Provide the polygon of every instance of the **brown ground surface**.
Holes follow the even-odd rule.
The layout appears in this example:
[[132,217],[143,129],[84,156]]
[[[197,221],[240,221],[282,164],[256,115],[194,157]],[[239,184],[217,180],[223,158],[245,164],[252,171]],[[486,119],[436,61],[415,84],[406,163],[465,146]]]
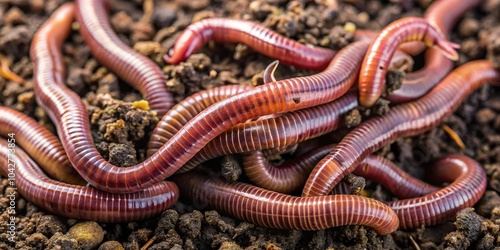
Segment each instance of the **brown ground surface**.
[[[465,154],[476,159],[484,166],[489,178],[488,189],[475,208],[462,210],[455,220],[440,225],[408,231],[398,231],[386,236],[378,236],[372,229],[360,226],[349,226],[313,232],[267,229],[220,215],[215,211],[198,211],[180,202],[159,216],[147,220],[118,224],[83,222],[51,215],[36,207],[18,195],[16,243],[10,242],[4,228],[0,228],[0,249],[139,249],[150,242],[150,249],[334,249],[492,249],[500,247],[500,88],[485,86],[474,93],[445,123],[465,141],[466,149],[460,149],[440,126],[420,136],[402,139],[379,151],[414,176],[421,176],[425,165],[442,156],[453,153]],[[338,11],[321,4],[336,1],[236,0],[197,0],[155,1],[155,9],[150,23],[138,22],[143,15],[142,0],[126,1],[115,1],[110,15],[114,27],[124,41],[162,66],[169,79],[168,84],[179,100],[198,90],[226,84],[257,84],[261,82],[262,70],[273,60],[253,52],[244,45],[230,45],[210,44],[179,66],[165,65],[160,56],[173,44],[180,31],[193,21],[212,16],[253,19],[298,41],[333,48],[344,47],[353,38],[344,32],[341,25],[348,21],[355,23],[357,27],[377,30],[403,16],[421,16],[432,0],[404,1],[356,0],[340,5]],[[133,109],[130,104],[104,97],[99,94],[108,93],[114,98],[129,101],[140,100],[140,95],[94,60],[76,29],[63,47],[68,69],[67,84],[88,102],[97,148],[115,164],[132,165],[144,158],[145,142],[159,118],[149,113]],[[2,0],[0,4],[0,53],[8,58],[12,70],[28,82],[23,86],[0,77],[0,104],[26,113],[54,131],[54,127],[42,109],[36,105],[32,87],[32,67],[28,51],[34,31],[63,0]],[[450,39],[461,44],[459,65],[471,60],[490,57],[498,61],[500,34],[500,0],[486,0],[481,6],[468,12],[455,28]],[[0,185],[0,220],[7,220],[7,182],[3,179]],[[380,200],[392,200],[391,194],[376,184],[367,182],[368,193]],[[312,74],[307,71],[280,65],[278,78]],[[141,121],[136,126],[106,130],[106,123],[116,123],[118,119]],[[91,233],[99,236],[91,239],[85,237]],[[106,111],[111,109],[118,110],[115,114]]]

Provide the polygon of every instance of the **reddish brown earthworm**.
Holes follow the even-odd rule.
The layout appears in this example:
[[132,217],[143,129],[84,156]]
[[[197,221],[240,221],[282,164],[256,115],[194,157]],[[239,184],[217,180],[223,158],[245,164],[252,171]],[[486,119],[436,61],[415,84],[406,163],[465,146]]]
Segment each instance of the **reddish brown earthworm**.
[[211,105],[217,102],[252,88],[251,86],[237,85],[228,85],[201,91],[187,97],[176,105],[165,114],[155,128],[149,141],[147,153],[148,157],[152,155],[177,133],[185,124],[202,111]]
[[56,180],[70,184],[85,185],[86,181],[81,178],[69,161],[64,150],[57,137],[45,128],[40,125],[33,119],[15,110],[5,107],[0,107],[0,136],[7,137],[7,134],[14,133],[16,143],[24,149],[28,154],[32,156],[37,163],[44,171],[48,175]]
[[193,173],[187,173],[174,176],[174,180],[179,186],[182,197],[189,198],[193,204],[200,206],[207,206],[242,220],[248,221],[255,224],[271,228],[306,230],[316,230],[345,225],[364,225],[374,228],[379,234],[384,235],[395,231],[398,227],[399,222],[397,216],[387,205],[373,199],[351,195],[337,195],[310,197],[297,197],[286,195],[238,182],[230,183]]
[[325,48],[305,45],[286,38],[271,30],[257,23],[244,20],[234,20],[222,18],[212,18],[199,21],[187,27],[183,32],[172,49],[164,56],[164,60],[169,63],[176,64],[184,60],[202,46],[210,40],[233,43],[240,42],[245,44],[254,50],[269,57],[277,59],[286,64],[304,68],[322,70],[328,66],[336,52]]
[[408,17],[396,21],[384,28],[370,46],[362,64],[359,80],[359,101],[361,106],[368,107],[373,106],[382,94],[384,87],[385,75],[391,58],[399,44],[409,41],[422,41],[429,47],[433,46],[440,49],[442,53],[451,59],[458,60],[458,54],[454,49],[460,46],[448,41],[444,35],[438,30],[429,24],[425,19],[412,17]]
[[343,121],[342,116],[357,106],[357,94],[354,92],[350,92],[340,98],[332,102],[325,104],[284,114],[273,118],[238,124],[216,137],[203,148],[184,166],[178,171],[181,173],[190,170],[201,163],[219,156],[265,149],[280,148],[307,140],[333,131],[341,125]]
[[400,137],[417,135],[434,127],[455,110],[462,101],[476,88],[487,82],[500,82],[500,72],[494,69],[491,62],[478,60],[463,65],[452,72],[438,85],[425,96],[415,101],[397,106],[382,117],[375,117],[363,123],[347,134],[334,150],[319,162],[312,172],[305,185],[302,196],[313,196],[327,194],[347,173],[352,172],[355,167],[360,164],[362,160],[370,154]]
[[[120,168],[109,163],[97,151],[93,142],[86,108],[78,96],[60,83],[64,77],[55,68],[53,58],[62,57],[58,49],[64,38],[59,30],[66,27],[61,27],[54,16],[36,33],[31,49],[31,57],[34,63],[35,72],[34,76],[35,92],[40,105],[44,107],[56,125],[60,137],[70,161],[83,178],[93,186],[103,190],[115,193],[130,193],[139,191],[170,176],[184,164],[212,139],[219,134],[237,124],[259,116],[297,110],[329,102],[344,94],[355,82],[364,53],[369,45],[365,42],[357,42],[343,49],[326,70],[315,75],[284,80],[256,87],[212,105],[189,122],[152,156],[137,165],[125,168]],[[46,34],[53,34],[48,38]]]
[[[320,147],[312,150],[281,166],[276,167],[270,164],[265,158],[260,151],[256,151],[244,154],[243,159],[243,166],[246,174],[250,181],[263,188],[274,191],[284,193],[289,193],[294,191],[303,186],[314,167],[320,160],[333,150],[335,144]],[[358,166],[354,169],[353,173],[378,183],[386,188],[398,198],[412,198],[428,194],[437,190],[438,188],[421,181],[409,175],[394,164],[381,156],[370,155]]]
[[5,176],[8,176],[10,172],[15,174],[15,186],[19,192],[28,200],[32,202],[36,205],[50,212],[63,216],[72,218],[104,222],[122,222],[138,220],[156,215],[161,212],[170,207],[177,201],[179,194],[177,186],[172,182],[161,182],[149,188],[136,193],[126,194],[112,194],[101,191],[94,188],[67,184],[53,180],[46,176],[24,151],[19,148],[11,149],[8,145],[6,141],[0,141],[0,173]]
[[[388,95],[386,98],[392,102],[405,102],[413,100],[422,96],[426,93],[433,87],[453,69],[453,63],[436,48],[430,48],[425,57],[425,64],[424,68],[420,70],[407,75],[400,88]],[[456,0],[441,0],[433,3],[428,9],[425,14],[425,19],[438,28],[446,35],[450,33],[454,25],[462,14],[479,4],[482,0],[472,0],[468,1]]]
[[97,60],[112,71],[116,73],[121,78],[139,90],[143,96],[149,103],[150,107],[157,112],[159,117],[163,116],[174,104],[173,95],[168,92],[163,71],[151,60],[134,51],[119,38],[114,32],[109,23],[106,10],[106,0],[76,0],[76,18],[80,26],[80,32],[84,40]]
[[417,228],[423,225],[435,225],[453,217],[458,211],[464,208],[473,206],[482,196],[485,191],[487,182],[487,178],[485,173],[478,162],[466,156],[460,155],[452,155],[444,158],[436,162],[433,167],[429,169],[428,175],[433,181],[440,182],[452,182],[451,184],[437,191],[421,197],[390,202],[388,204],[398,215],[400,222],[400,229],[406,229]]

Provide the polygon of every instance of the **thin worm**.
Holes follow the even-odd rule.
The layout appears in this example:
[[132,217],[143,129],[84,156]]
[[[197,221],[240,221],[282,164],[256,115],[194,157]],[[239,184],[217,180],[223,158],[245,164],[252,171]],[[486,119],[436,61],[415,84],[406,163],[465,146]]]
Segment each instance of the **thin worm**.
[[417,135],[434,127],[443,121],[445,117],[451,114],[470,93],[478,87],[487,82],[500,83],[500,72],[494,69],[490,61],[478,60],[463,65],[452,72],[437,86],[426,95],[418,100],[395,107],[382,117],[375,117],[361,124],[348,134],[343,139],[333,151],[319,162],[310,175],[303,190],[303,196],[313,196],[326,194],[347,174],[351,172],[366,157],[375,151],[401,137]]
[[392,23],[381,31],[379,35],[372,43],[363,61],[360,74],[359,83],[359,101],[361,106],[368,107],[373,106],[382,94],[384,87],[385,75],[391,58],[398,45],[407,41],[423,41],[427,46],[439,48],[443,54],[453,60],[458,60],[458,54],[454,49],[460,46],[448,41],[442,33],[429,24],[426,20],[421,18],[410,17],[401,19]]
[[52,213],[71,218],[114,223],[121,222],[134,221],[156,215],[170,207],[177,201],[179,194],[177,186],[172,182],[161,182],[149,188],[136,193],[128,194],[112,194],[101,191],[94,188],[67,184],[53,180],[46,176],[21,148],[11,149],[3,139],[0,143],[0,173],[5,176],[9,176],[9,173],[15,173],[15,185],[20,194],[35,205]]
[[202,46],[210,40],[233,43],[240,42],[245,44],[254,50],[269,57],[277,59],[286,64],[308,69],[324,70],[337,52],[324,48],[301,44],[282,36],[275,32],[257,23],[243,20],[234,20],[222,18],[211,18],[199,21],[187,27],[176,42],[173,48],[163,57],[167,63],[176,64],[184,60]]
[[[61,77],[49,67],[45,66],[45,71],[39,71],[45,65],[52,65],[51,59],[37,55],[37,46],[41,46],[39,42],[33,42],[32,47],[32,57],[35,67],[35,93],[41,100],[47,103],[41,102],[55,123],[64,147],[71,162],[83,178],[97,188],[110,192],[136,192],[162,180],[171,175],[183,165],[211,140],[221,133],[239,123],[264,115],[291,111],[318,105],[332,101],[342,95],[354,84],[364,52],[369,45],[365,42],[357,42],[340,51],[338,56],[334,58],[330,66],[325,71],[315,75],[284,80],[256,87],[219,102],[209,107],[194,118],[179,130],[174,136],[154,154],[143,162],[131,167],[123,168],[116,167],[105,160],[95,148],[90,131],[89,121],[85,107],[76,94],[54,83],[55,78]],[[52,52],[60,55],[59,51],[53,49]]]
[[[312,150],[281,166],[276,167],[270,164],[264,157],[261,152],[257,151],[244,154],[243,159],[243,166],[246,174],[250,181],[263,188],[274,191],[284,193],[290,193],[303,186],[314,167],[320,160],[333,150],[335,144],[320,147]],[[421,181],[409,175],[394,164],[381,156],[370,155],[352,172],[355,174],[376,182],[382,185],[398,198],[411,198],[425,195],[438,190],[438,188]]]
[[296,197],[278,193],[243,183],[227,183],[223,181],[192,173],[173,176],[173,180],[179,185],[182,197],[189,198],[193,204],[203,208],[207,206],[240,219],[265,227],[283,229],[310,230],[318,230],[345,225],[365,225],[373,228],[381,235],[389,234],[397,229],[399,222],[397,216],[387,205],[373,199],[351,195],[338,195],[311,197]]
[[460,155],[452,155],[444,158],[438,161],[429,169],[428,176],[437,182],[452,182],[451,184],[437,191],[421,197],[390,202],[387,204],[398,214],[401,229],[409,229],[421,227],[423,225],[429,226],[437,224],[451,218],[460,210],[464,208],[473,206],[482,196],[485,191],[487,183],[487,177],[484,171],[478,162],[466,156]]
[[70,163],[62,146],[57,137],[45,128],[40,125],[33,119],[15,110],[5,107],[0,107],[0,136],[5,137],[11,133],[15,134],[15,142],[25,150],[50,177],[59,181],[70,184],[85,185],[86,181],[81,178]]
[[106,11],[106,0],[76,0],[76,18],[80,26],[80,32],[85,42],[89,47],[91,52],[98,61],[115,73],[121,78],[139,90],[143,96],[149,103],[150,107],[157,112],[159,117],[163,116],[174,104],[173,95],[168,91],[164,74],[160,67],[151,60],[134,51],[119,38],[114,32],[109,23]]
[[[442,80],[453,68],[453,62],[445,56],[436,48],[430,48],[425,55],[425,64],[424,68],[420,70],[407,75],[400,88],[388,95],[387,99],[394,103],[407,102],[413,100],[422,96]],[[425,14],[425,18],[430,23],[441,30],[446,36],[450,33],[454,25],[463,13],[479,4],[482,0],[471,0],[467,1],[459,0],[441,0],[433,3],[427,10]]]

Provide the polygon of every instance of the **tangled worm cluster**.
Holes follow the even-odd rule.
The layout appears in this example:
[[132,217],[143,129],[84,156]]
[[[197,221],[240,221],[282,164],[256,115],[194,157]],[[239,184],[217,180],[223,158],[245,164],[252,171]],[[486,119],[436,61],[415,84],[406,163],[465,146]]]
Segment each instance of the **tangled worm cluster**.
[[[400,137],[417,135],[438,125],[474,90],[485,83],[500,82],[500,73],[486,60],[470,62],[450,72],[458,55],[455,49],[459,46],[447,40],[447,35],[463,13],[478,4],[480,0],[459,0],[437,1],[429,7],[424,18],[408,17],[394,22],[377,34],[359,31],[355,35],[357,41],[338,51],[300,44],[253,22],[220,18],[206,19],[188,26],[164,58],[167,63],[180,63],[209,41],[244,43],[256,51],[286,64],[322,71],[314,75],[281,80],[274,80],[272,65],[265,74],[265,84],[256,87],[240,86],[227,86],[201,91],[175,105],[171,94],[167,90],[162,70],[152,61],[129,48],[114,33],[107,19],[106,4],[104,0],[78,0],[73,3],[63,4],[37,32],[32,42],[30,53],[34,66],[34,84],[36,100],[46,111],[56,126],[60,141],[30,118],[4,107],[0,108],[0,133],[5,137],[13,131],[23,137],[17,139],[24,150],[16,151],[19,177],[18,184],[19,192],[33,203],[51,212],[69,217],[107,222],[129,221],[152,216],[171,206],[180,196],[210,207],[240,219],[271,228],[314,230],[353,224],[370,226],[380,234],[387,234],[396,230],[436,224],[450,218],[460,209],[474,205],[486,190],[486,175],[478,162],[466,156],[454,155],[438,160],[433,168],[433,182],[450,183],[447,187],[432,186],[408,175],[386,159],[371,154]],[[92,139],[88,114],[81,98],[64,84],[65,68],[60,47],[67,37],[75,16],[84,40],[97,60],[138,90],[162,119],[154,131],[148,146],[148,159],[134,166],[123,168],[112,165],[99,154]],[[406,102],[392,108],[387,114],[369,119],[350,131],[337,145],[322,145],[306,141],[330,133],[342,125],[344,115],[357,106],[372,107],[383,94],[385,75],[392,61],[398,59],[411,60],[408,49],[402,42],[421,42],[429,47],[423,69],[407,75],[401,88],[386,97],[394,103]],[[244,183],[229,183],[190,171],[203,162],[222,155],[244,153],[243,162],[246,175],[256,186]],[[330,194],[345,176],[351,172],[380,183],[401,200],[386,203],[358,195]],[[299,143],[307,144],[312,149],[284,166],[276,167],[268,163],[263,154],[286,151]],[[302,189],[302,197],[285,194]],[[7,163],[2,161],[2,173],[7,174]],[[1,153],[7,152],[7,145],[0,143]],[[88,182],[90,187],[79,186]]]

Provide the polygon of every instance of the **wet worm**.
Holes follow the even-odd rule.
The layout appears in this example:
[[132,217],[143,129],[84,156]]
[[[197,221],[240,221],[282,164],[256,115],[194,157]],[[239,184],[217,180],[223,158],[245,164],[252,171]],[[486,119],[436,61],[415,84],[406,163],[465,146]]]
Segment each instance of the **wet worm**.
[[358,105],[356,92],[348,92],[347,94],[332,102],[325,104],[284,114],[273,118],[238,124],[216,137],[203,148],[184,166],[178,171],[181,173],[190,170],[205,161],[224,155],[247,152],[258,150],[286,147],[303,141],[317,137],[335,130],[343,123],[343,116]]
[[269,57],[277,59],[286,64],[308,69],[322,70],[326,68],[332,59],[336,52],[332,50],[324,48],[301,44],[285,37],[257,23],[244,20],[234,20],[223,18],[208,18],[195,23],[187,27],[183,32],[173,47],[163,58],[167,63],[176,64],[184,60],[202,46],[209,41],[235,43],[240,42],[245,44],[254,50]]
[[[413,100],[422,96],[443,79],[453,68],[453,63],[436,48],[431,48],[426,52],[424,68],[420,70],[407,75],[399,89],[389,94],[386,98],[394,103],[407,102]],[[445,1],[441,0],[434,3],[429,7],[425,14],[425,18],[430,23],[441,30],[446,35],[448,35],[459,18],[468,10],[479,4],[482,0],[472,0],[468,1],[456,0],[449,0]]]
[[[84,179],[99,189],[114,193],[130,193],[139,191],[172,175],[214,137],[237,124],[264,115],[292,111],[329,102],[344,94],[355,82],[364,53],[368,46],[368,42],[357,42],[343,49],[326,70],[315,75],[279,81],[256,87],[212,105],[189,122],[154,154],[143,162],[127,168],[120,168],[111,164],[104,159],[95,148],[91,134],[89,122],[85,106],[76,94],[57,82],[63,78],[60,72],[54,71],[54,57],[62,57],[58,49],[65,37],[61,35],[54,18],[49,19],[35,36],[31,49],[31,57],[34,63],[35,73],[35,93],[40,105],[45,108],[56,125],[62,143],[72,164]],[[40,39],[40,34],[53,33],[52,40]]]
[[52,213],[71,218],[113,223],[120,222],[133,221],[153,216],[158,214],[172,206],[177,200],[179,196],[179,192],[175,183],[171,182],[162,182],[137,193],[127,194],[112,194],[101,191],[94,188],[68,184],[52,180],[46,176],[24,151],[19,148],[13,149],[8,147],[7,141],[0,141],[0,157],[2,160],[0,164],[0,173],[5,176],[8,176],[10,172],[15,174],[15,185],[17,189],[25,198],[39,207]]
[[[274,166],[268,162],[260,151],[249,152],[243,155],[243,166],[246,174],[251,182],[260,187],[270,190],[282,193],[290,193],[298,189],[303,186],[314,167],[320,160],[333,150],[335,144],[320,147],[309,151],[299,156],[295,159],[281,166]],[[386,188],[398,198],[412,198],[428,194],[437,190],[438,188],[421,181],[411,176],[399,168],[392,162],[380,156],[370,155],[358,166],[354,169],[353,173],[378,183]]]
[[415,101],[397,106],[382,117],[375,117],[361,124],[346,135],[334,150],[320,161],[314,169],[306,182],[302,196],[314,196],[327,194],[345,175],[351,172],[366,157],[375,151],[401,137],[417,135],[430,129],[442,122],[444,118],[451,114],[470,93],[484,83],[500,83],[500,72],[494,69],[491,62],[479,60],[465,64],[451,72],[445,79],[425,96]]
[[143,96],[149,103],[150,107],[157,112],[159,117],[163,116],[174,104],[173,96],[167,89],[166,82],[163,71],[151,60],[133,50],[121,40],[114,32],[108,21],[108,15],[106,11],[106,0],[76,0],[76,19],[80,25],[80,32],[85,42],[96,59],[102,64],[114,72],[121,78],[139,90]]
[[427,46],[439,48],[443,54],[453,60],[458,60],[458,54],[454,49],[460,46],[448,41],[442,33],[428,23],[425,19],[412,17],[408,17],[396,21],[390,24],[380,32],[379,36],[373,41],[362,63],[359,81],[359,101],[361,106],[368,107],[373,106],[382,94],[384,87],[385,75],[391,58],[399,44],[408,41],[423,41]]
[[408,229],[417,228],[423,225],[435,225],[453,217],[458,211],[464,208],[473,206],[482,196],[485,191],[487,183],[487,178],[485,173],[478,162],[466,156],[460,155],[452,155],[444,158],[436,162],[433,167],[428,170],[428,175],[433,181],[440,182],[452,182],[451,184],[437,191],[421,197],[390,202],[388,204],[398,215],[401,229]]
[[381,235],[389,234],[397,229],[399,222],[396,214],[387,205],[373,199],[351,195],[337,195],[310,197],[295,197],[275,192],[238,182],[230,183],[193,173],[187,173],[174,176],[173,180],[178,184],[182,197],[190,199],[195,206],[202,208],[209,207],[243,220],[262,226],[270,228],[305,230],[318,230],[345,225],[365,225],[373,228]]
[[217,102],[252,88],[251,86],[237,85],[228,85],[205,90],[203,90],[185,98],[177,104],[164,115],[153,131],[149,141],[147,153],[148,157],[152,155],[156,152],[168,141],[187,123],[198,114],[213,104]]
[[64,150],[57,137],[45,128],[40,125],[33,119],[15,110],[5,107],[0,106],[0,136],[5,137],[11,133],[15,134],[15,140],[16,144],[22,147],[37,163],[47,175],[54,179],[68,184],[85,185],[86,181],[82,179],[72,166],[68,159]]

